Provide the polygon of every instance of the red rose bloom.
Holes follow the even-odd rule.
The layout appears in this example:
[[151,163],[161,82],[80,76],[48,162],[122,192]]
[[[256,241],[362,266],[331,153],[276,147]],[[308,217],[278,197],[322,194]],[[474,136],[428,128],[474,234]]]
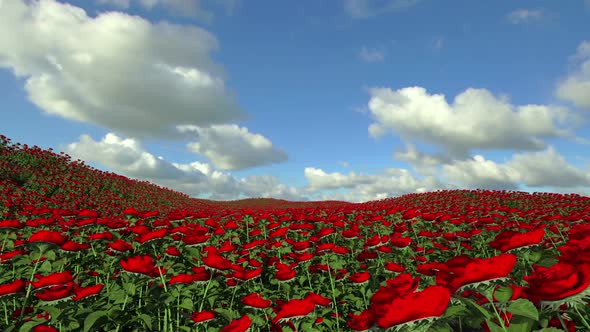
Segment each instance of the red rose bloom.
[[524,289],[525,295],[532,301],[536,302],[541,301],[558,301],[578,294],[586,290],[590,285],[590,264],[583,264],[576,267],[564,262],[560,262],[550,267],[536,266],[532,275],[524,277],[524,280],[530,285]]

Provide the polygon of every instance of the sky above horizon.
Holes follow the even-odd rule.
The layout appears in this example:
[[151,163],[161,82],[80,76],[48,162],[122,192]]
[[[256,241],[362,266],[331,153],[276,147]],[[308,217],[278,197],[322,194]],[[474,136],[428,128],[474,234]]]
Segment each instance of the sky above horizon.
[[62,151],[99,169],[158,184],[202,199],[229,200],[251,197],[269,197],[293,200],[341,200],[358,202],[442,189],[481,189],[590,194],[590,0],[497,2],[413,0],[272,1],[216,0],[0,0],[0,132],[16,142]]

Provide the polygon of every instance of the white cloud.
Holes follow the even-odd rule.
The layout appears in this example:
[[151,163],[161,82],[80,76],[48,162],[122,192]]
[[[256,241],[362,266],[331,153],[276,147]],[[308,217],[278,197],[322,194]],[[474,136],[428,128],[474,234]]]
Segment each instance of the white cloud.
[[330,173],[325,173],[322,169],[311,167],[305,167],[304,174],[310,185],[311,189],[324,189],[347,188],[352,188],[359,184],[365,184],[370,183],[374,180],[370,176],[351,172],[347,175],[338,172]]
[[377,138],[391,131],[406,139],[414,139],[442,146],[455,158],[466,158],[472,149],[508,149],[541,150],[546,146],[540,138],[565,137],[573,135],[569,130],[557,128],[556,123],[574,123],[580,120],[563,107],[546,105],[532,105],[514,106],[505,98],[496,98],[488,90],[470,88],[456,96],[452,104],[448,104],[443,94],[429,94],[423,87],[407,87],[395,91],[388,88],[376,88],[370,89],[371,98],[368,104],[370,113],[376,122],[368,126],[370,136]]
[[544,16],[543,10],[533,10],[523,9],[519,9],[513,11],[507,15],[507,19],[513,24],[529,23],[530,22],[542,19]]
[[220,200],[237,199],[243,197],[270,197],[291,200],[309,200],[302,189],[288,186],[280,183],[274,176],[253,176],[237,179],[230,174],[221,172],[212,168],[209,164],[197,162],[182,164],[166,161],[146,151],[137,140],[129,138],[124,139],[112,133],[108,133],[101,141],[94,141],[89,135],[81,135],[79,142],[72,143],[60,148],[74,158],[79,158],[88,162],[95,162],[107,167],[116,173],[142,180],[146,180],[165,187],[185,193],[193,197],[204,195],[211,199]]
[[95,141],[88,135],[81,135],[79,142],[69,144],[63,148],[65,152],[76,158],[91,162],[97,162],[109,168],[133,177],[141,178],[162,179],[172,179],[182,181],[186,180],[199,181],[203,181],[205,178],[204,173],[199,171],[198,167],[178,167],[145,151],[140,143],[136,140],[131,138],[123,139],[112,133],[108,133],[100,142]]
[[116,12],[103,13],[95,18],[88,17],[83,9],[53,0],[27,1],[5,1],[0,12],[0,66],[12,70],[17,77],[26,77],[25,89],[30,100],[46,113],[72,120],[96,125],[127,136],[140,138],[153,137],[177,139],[179,135],[174,126],[185,124],[204,126],[235,121],[245,118],[244,113],[224,86],[224,72],[222,67],[211,60],[209,53],[218,47],[216,38],[208,32],[195,26],[170,24],[166,22],[153,24],[139,17]]
[[442,166],[444,179],[454,183],[458,182],[470,188],[476,188],[507,190],[513,190],[518,189],[520,183],[530,187],[543,187],[547,186],[563,188],[584,187],[590,186],[590,173],[582,171],[570,165],[563,156],[559,155],[553,147],[548,147],[545,151],[514,154],[510,160],[503,164],[498,164],[490,160],[486,160],[482,155],[477,155],[470,160],[460,161],[455,161],[451,164]]
[[576,69],[563,79],[558,82],[556,90],[556,94],[560,98],[571,102],[578,107],[588,109],[590,110],[590,41],[583,41],[579,46],[577,51],[572,59],[576,65]]
[[518,171],[521,175],[521,181],[528,186],[574,187],[579,186],[590,186],[590,172],[584,172],[570,165],[552,146],[541,152],[515,154],[512,158],[506,165]]
[[420,2],[422,0],[388,0],[380,1],[377,5],[377,1],[371,0],[345,0],[345,11],[352,17],[356,19],[364,19],[410,7]]
[[[381,199],[411,193],[433,191],[439,189],[446,189],[457,188],[456,186],[442,183],[432,176],[426,177],[421,180],[415,178],[407,169],[385,168],[378,174],[358,174],[350,171],[348,175],[337,172],[327,173],[321,169],[312,167],[306,167],[304,174],[310,186],[305,191],[309,193],[316,193],[321,200],[343,200],[353,202],[362,202]],[[328,193],[324,191],[329,190],[344,189],[350,189],[344,193],[335,191]]]
[[288,158],[285,152],[274,147],[270,140],[259,134],[250,133],[247,128],[236,126],[238,125],[212,125],[214,126],[204,128],[193,126],[178,126],[180,132],[187,133],[194,132],[200,141],[187,144],[187,148],[196,153],[206,155],[217,168],[227,170],[239,170],[274,163],[285,162]]
[[471,188],[506,190],[518,190],[518,182],[520,174],[515,170],[504,165],[498,165],[494,162],[486,159],[480,155],[475,155],[472,160],[460,161],[456,161],[451,165],[442,165],[444,176],[455,183],[458,182]]
[[396,150],[394,153],[394,159],[400,160],[405,162],[409,164],[412,168],[422,175],[435,175],[437,169],[440,165],[449,163],[452,161],[449,157],[442,154],[428,154],[418,151],[414,145],[410,144],[406,144],[406,152],[402,152],[401,150]]
[[367,48],[363,46],[359,54],[360,59],[366,62],[376,62],[384,60],[384,56],[385,56],[383,52],[375,49],[367,49]]

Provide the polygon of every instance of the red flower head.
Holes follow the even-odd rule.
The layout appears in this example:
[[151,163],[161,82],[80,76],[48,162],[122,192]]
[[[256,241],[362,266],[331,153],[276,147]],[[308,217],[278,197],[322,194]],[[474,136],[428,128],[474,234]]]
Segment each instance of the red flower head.
[[560,262],[550,267],[536,266],[532,275],[522,278],[530,285],[524,289],[525,295],[534,302],[543,301],[560,301],[579,294],[587,290],[590,285],[590,264],[583,264],[576,267],[564,262]]
[[505,231],[497,235],[493,241],[489,242],[490,246],[504,253],[512,249],[524,247],[539,244],[543,240],[545,233],[545,229],[540,228],[530,232],[523,233],[512,231]]
[[9,283],[1,284],[0,287],[0,297],[6,296],[18,293],[24,291],[26,287],[26,282],[23,280],[19,279]]
[[51,243],[60,246],[64,244],[67,241],[68,237],[63,235],[59,232],[45,230],[41,230],[34,233],[30,236],[28,241],[29,243],[38,242],[42,242]]
[[132,257],[125,259],[121,259],[120,263],[124,270],[128,272],[142,274],[147,275],[151,277],[157,277],[161,274],[158,270],[160,270],[162,274],[165,274],[165,269],[161,268],[156,268],[153,258],[147,255],[141,255],[139,256]]
[[43,276],[37,273],[35,276],[38,280],[31,283],[33,287],[38,289],[51,286],[60,285],[65,285],[73,281],[73,277],[70,271],[65,271],[63,272],[58,272],[50,274],[47,276]]
[[74,289],[76,295],[73,298],[74,301],[78,301],[84,298],[99,294],[102,290],[104,288],[104,284],[97,284],[97,285],[85,287],[79,287],[75,284]]
[[378,305],[372,304],[369,310],[373,310],[376,318],[376,322],[379,327],[387,329],[397,325],[409,323],[414,321],[432,317],[439,317],[444,313],[449,304],[451,295],[447,288],[439,286],[430,286],[420,292],[403,294],[395,298],[389,303]]
[[451,292],[455,292],[462,287],[469,284],[483,282],[495,279],[504,278],[510,274],[516,264],[517,258],[514,254],[501,254],[501,255],[485,259],[476,258],[472,258],[465,256],[458,256],[449,260],[445,265],[448,267],[448,271],[441,270],[437,273],[436,280],[437,285],[442,285],[448,287]]
[[248,315],[244,315],[244,316],[237,320],[233,320],[230,324],[224,327],[219,331],[221,332],[244,332],[248,330],[252,322]]
[[272,303],[270,300],[267,300],[263,299],[261,295],[254,293],[253,293],[244,297],[241,302],[244,305],[256,308],[261,308],[261,309],[269,307]]
[[206,311],[195,312],[197,311],[193,312],[190,318],[192,321],[198,324],[201,324],[212,320],[215,319],[216,315],[214,312]]

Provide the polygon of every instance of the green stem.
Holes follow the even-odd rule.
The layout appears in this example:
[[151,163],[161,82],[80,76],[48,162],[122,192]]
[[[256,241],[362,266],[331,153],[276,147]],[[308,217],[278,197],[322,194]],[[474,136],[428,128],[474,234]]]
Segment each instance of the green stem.
[[574,306],[575,311],[577,312],[581,319],[582,319],[583,323],[588,330],[590,331],[590,324],[585,320],[583,315],[578,311],[577,306]]
[[231,311],[233,306],[233,303],[236,291],[238,287],[236,286],[234,286],[234,289],[232,294],[232,298],[231,298],[229,310]]
[[564,329],[564,331],[568,331],[568,329],[561,316],[561,314],[558,310],[557,315],[557,316]]
[[4,301],[3,304],[5,316],[5,322],[7,326],[9,324],[8,319],[8,311],[6,307],[6,303]]
[[366,296],[365,293],[365,289],[364,285],[361,289],[361,292],[363,296],[364,303],[365,309],[368,309]]
[[7,242],[8,234],[7,232],[6,234],[2,245],[2,249],[0,251],[3,251],[5,247],[5,243]]
[[128,294],[126,293],[124,301],[122,308],[122,312],[123,310],[124,312],[125,308],[128,298]]
[[339,324],[339,319],[338,308],[336,299],[335,294],[335,289],[334,282],[332,278],[330,266],[328,264],[328,271],[330,279],[330,283],[332,291],[332,297],[334,302],[334,306],[336,314],[336,318],[337,330],[340,331]]
[[179,331],[180,331],[180,327],[179,329],[180,323],[180,291],[177,297],[176,320],[176,330]]
[[97,254],[93,246],[93,244],[94,243],[90,242],[92,250],[94,256],[97,257]]
[[311,283],[311,277],[310,279],[309,269],[307,265],[305,268],[306,272],[309,285],[311,291],[313,292],[314,290]]
[[201,304],[199,308],[199,313],[202,310],[206,297],[211,281],[213,277],[213,271],[210,276],[209,282],[208,282],[206,287],[205,290]]
[[508,332],[506,328],[503,320],[500,316],[493,301],[493,299],[488,298],[497,318],[503,331]]
[[29,284],[27,286],[27,290],[25,298],[23,304],[22,309],[21,307],[20,319],[22,319],[31,290],[32,285],[31,284],[34,278],[35,273],[43,253],[43,249],[41,247],[40,250],[38,258],[36,262],[29,280]]

